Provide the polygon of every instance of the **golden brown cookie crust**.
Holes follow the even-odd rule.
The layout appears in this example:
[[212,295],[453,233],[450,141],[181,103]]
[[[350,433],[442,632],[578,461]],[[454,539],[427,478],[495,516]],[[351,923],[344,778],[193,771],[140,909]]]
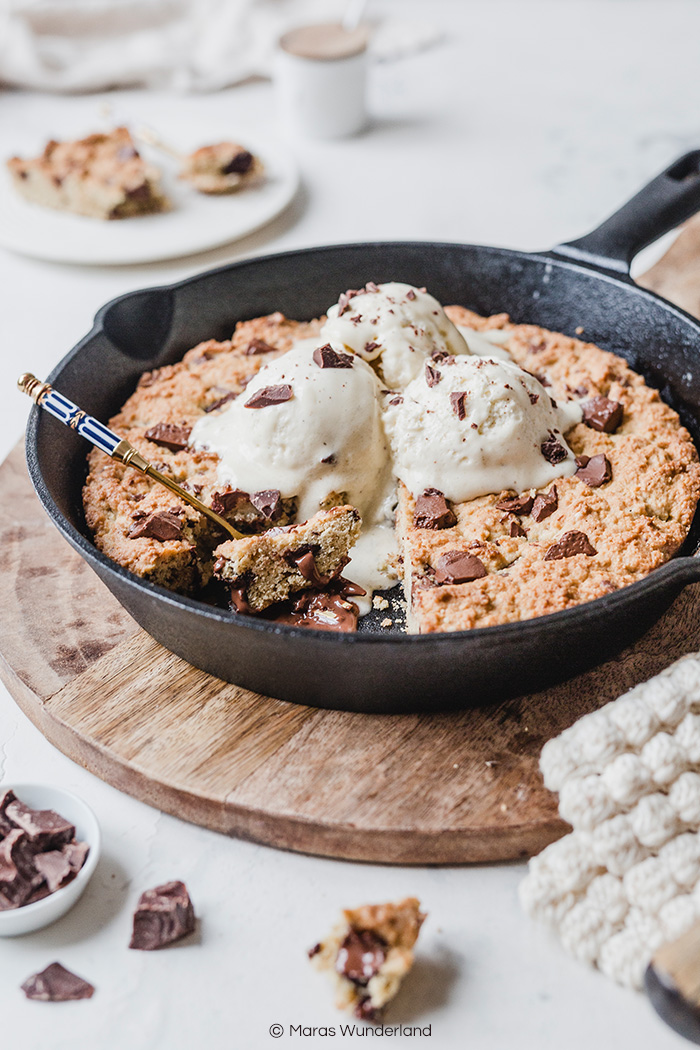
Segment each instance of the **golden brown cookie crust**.
[[[700,467],[695,446],[675,412],[619,357],[590,344],[531,325],[512,325],[504,313],[487,319],[456,305],[445,310],[454,323],[479,330],[500,329],[511,334],[506,346],[517,364],[549,382],[548,390],[555,399],[605,397],[624,405],[623,423],[613,434],[602,433],[581,423],[566,433],[567,441],[577,456],[605,455],[612,466],[612,481],[592,489],[575,476],[556,479],[557,511],[538,522],[529,515],[518,517],[495,507],[512,492],[495,493],[452,507],[458,519],[454,527],[435,531],[413,527],[413,498],[402,485],[400,489],[398,530],[401,538],[410,629],[424,633],[462,630],[529,619],[591,600],[638,580],[669,559],[687,537],[700,494]],[[432,585],[432,574],[442,553],[462,549],[480,558],[488,574],[469,583]],[[545,561],[546,552],[568,532],[584,532],[596,552]],[[511,536],[511,523],[518,522],[527,536]]]

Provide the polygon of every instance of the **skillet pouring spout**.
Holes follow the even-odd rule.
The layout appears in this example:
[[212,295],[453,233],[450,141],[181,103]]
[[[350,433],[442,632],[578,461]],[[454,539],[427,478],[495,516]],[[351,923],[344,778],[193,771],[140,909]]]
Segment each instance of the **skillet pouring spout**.
[[[514,319],[573,335],[583,324],[586,339],[625,358],[678,412],[698,447],[700,443],[700,325],[697,320],[629,280],[629,261],[637,250],[700,208],[700,151],[680,159],[593,233],[549,252],[529,253],[474,245],[425,242],[374,242],[315,248],[260,257],[214,269],[160,289],[146,289],[123,296],[99,310],[93,329],[57,366],[47,380],[97,419],[110,419],[134,389],[142,373],[178,361],[187,349],[206,338],[227,338],[238,321],[277,311],[302,319],[317,317],[346,289],[362,287],[367,280],[425,285],[441,302],[460,303],[484,315],[508,311]],[[264,694],[313,706],[373,713],[416,712],[476,706],[543,689],[609,659],[648,630],[689,583],[700,581],[700,559],[676,557],[636,583],[583,605],[523,622],[446,634],[414,635],[366,627],[351,635],[284,626],[209,606],[147,582],[108,559],[92,544],[82,511],[81,492],[86,473],[85,445],[79,435],[33,407],[27,431],[27,461],[36,493],[55,525],[140,625],[167,648],[206,672]],[[149,327],[146,302],[168,303],[167,315]],[[700,539],[697,515],[684,551],[695,551]],[[689,634],[686,652],[697,646]]]

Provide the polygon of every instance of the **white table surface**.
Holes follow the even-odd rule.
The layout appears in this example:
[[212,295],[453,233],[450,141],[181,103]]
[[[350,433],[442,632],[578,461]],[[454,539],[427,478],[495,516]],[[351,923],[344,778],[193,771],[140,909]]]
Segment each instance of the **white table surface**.
[[[495,1050],[524,1046],[547,1050],[623,1047],[668,1050],[683,1043],[659,1022],[644,997],[627,992],[567,956],[553,936],[522,915],[515,892],[525,868],[520,864],[443,868],[391,868],[293,855],[224,837],[177,820],[125,796],[72,763],[46,742],[0,686],[0,779],[49,781],[78,792],[92,804],[104,829],[104,857],[84,898],[68,916],[44,932],[0,943],[0,1040],[3,1046],[48,1050],[146,1050],[200,1047],[248,1050],[293,1044],[311,1048],[355,1045],[359,1036],[341,1036],[327,981],[308,966],[303,950],[326,932],[340,907],[416,894],[429,912],[414,973],[389,1018],[395,1024],[431,1026],[431,1035],[385,1037],[388,1045]],[[372,70],[373,128],[358,139],[330,144],[292,143],[303,172],[304,192],[281,219],[237,245],[170,263],[118,268],[62,267],[0,252],[0,319],[3,410],[0,416],[0,454],[7,454],[22,432],[28,405],[12,388],[20,369],[43,374],[86,332],[99,305],[121,292],[174,279],[242,256],[324,243],[380,238],[474,241],[528,249],[547,247],[585,232],[677,155],[700,144],[697,68],[700,10],[696,0],[434,0],[429,4],[394,0],[394,13],[420,12],[446,27],[446,43],[425,53]],[[175,112],[194,128],[204,117],[276,127],[270,84],[260,81],[211,96],[186,97],[140,92],[65,98],[10,92],[0,93],[0,143],[9,154],[16,128],[57,135],[71,122],[98,122],[99,106],[109,100],[119,118],[157,125]],[[186,880],[202,923],[200,943],[159,953],[127,951],[132,907],[142,890],[172,877]],[[97,985],[93,1001],[61,1005],[27,1003],[17,988],[22,980],[56,958]],[[289,1025],[335,1026],[336,1036],[290,1034]],[[278,1041],[267,1033],[275,1022],[286,1028]]]

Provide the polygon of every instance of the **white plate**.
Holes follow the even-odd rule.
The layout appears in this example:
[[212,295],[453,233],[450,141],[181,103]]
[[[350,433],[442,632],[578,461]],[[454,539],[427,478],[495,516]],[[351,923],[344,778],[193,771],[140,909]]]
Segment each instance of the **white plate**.
[[[225,140],[240,141],[264,162],[266,174],[262,183],[235,194],[213,197],[199,193],[177,177],[177,162],[161,152],[137,143],[144,156],[158,164],[163,174],[163,187],[173,206],[172,211],[118,220],[101,220],[59,211],[26,202],[15,191],[4,163],[0,163],[0,245],[20,253],[55,262],[98,265],[146,263],[190,254],[220,246],[245,236],[272,220],[289,204],[296,192],[299,181],[297,164],[285,147],[276,141],[229,128],[219,128],[215,135],[197,133],[195,138],[168,134],[168,143],[185,152],[207,143]],[[37,156],[43,147],[43,141],[30,148],[17,143],[14,150],[20,155]]]

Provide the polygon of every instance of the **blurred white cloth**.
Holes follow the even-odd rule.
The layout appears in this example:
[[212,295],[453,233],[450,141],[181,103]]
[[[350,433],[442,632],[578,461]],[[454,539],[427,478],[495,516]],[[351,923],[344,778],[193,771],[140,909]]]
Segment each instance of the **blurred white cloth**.
[[[57,92],[80,92],[138,85],[172,88],[183,91],[212,91],[258,75],[270,76],[275,41],[289,26],[306,21],[339,21],[349,0],[0,0],[0,84]],[[378,60],[394,58],[436,43],[442,33],[433,26],[392,20],[383,24],[373,39],[372,51]]]
[[296,0],[0,0],[0,83],[49,91],[88,91],[139,84],[191,91],[215,90],[255,75],[269,75],[274,40],[293,20],[312,18],[334,19],[343,6],[340,2],[307,3]]

